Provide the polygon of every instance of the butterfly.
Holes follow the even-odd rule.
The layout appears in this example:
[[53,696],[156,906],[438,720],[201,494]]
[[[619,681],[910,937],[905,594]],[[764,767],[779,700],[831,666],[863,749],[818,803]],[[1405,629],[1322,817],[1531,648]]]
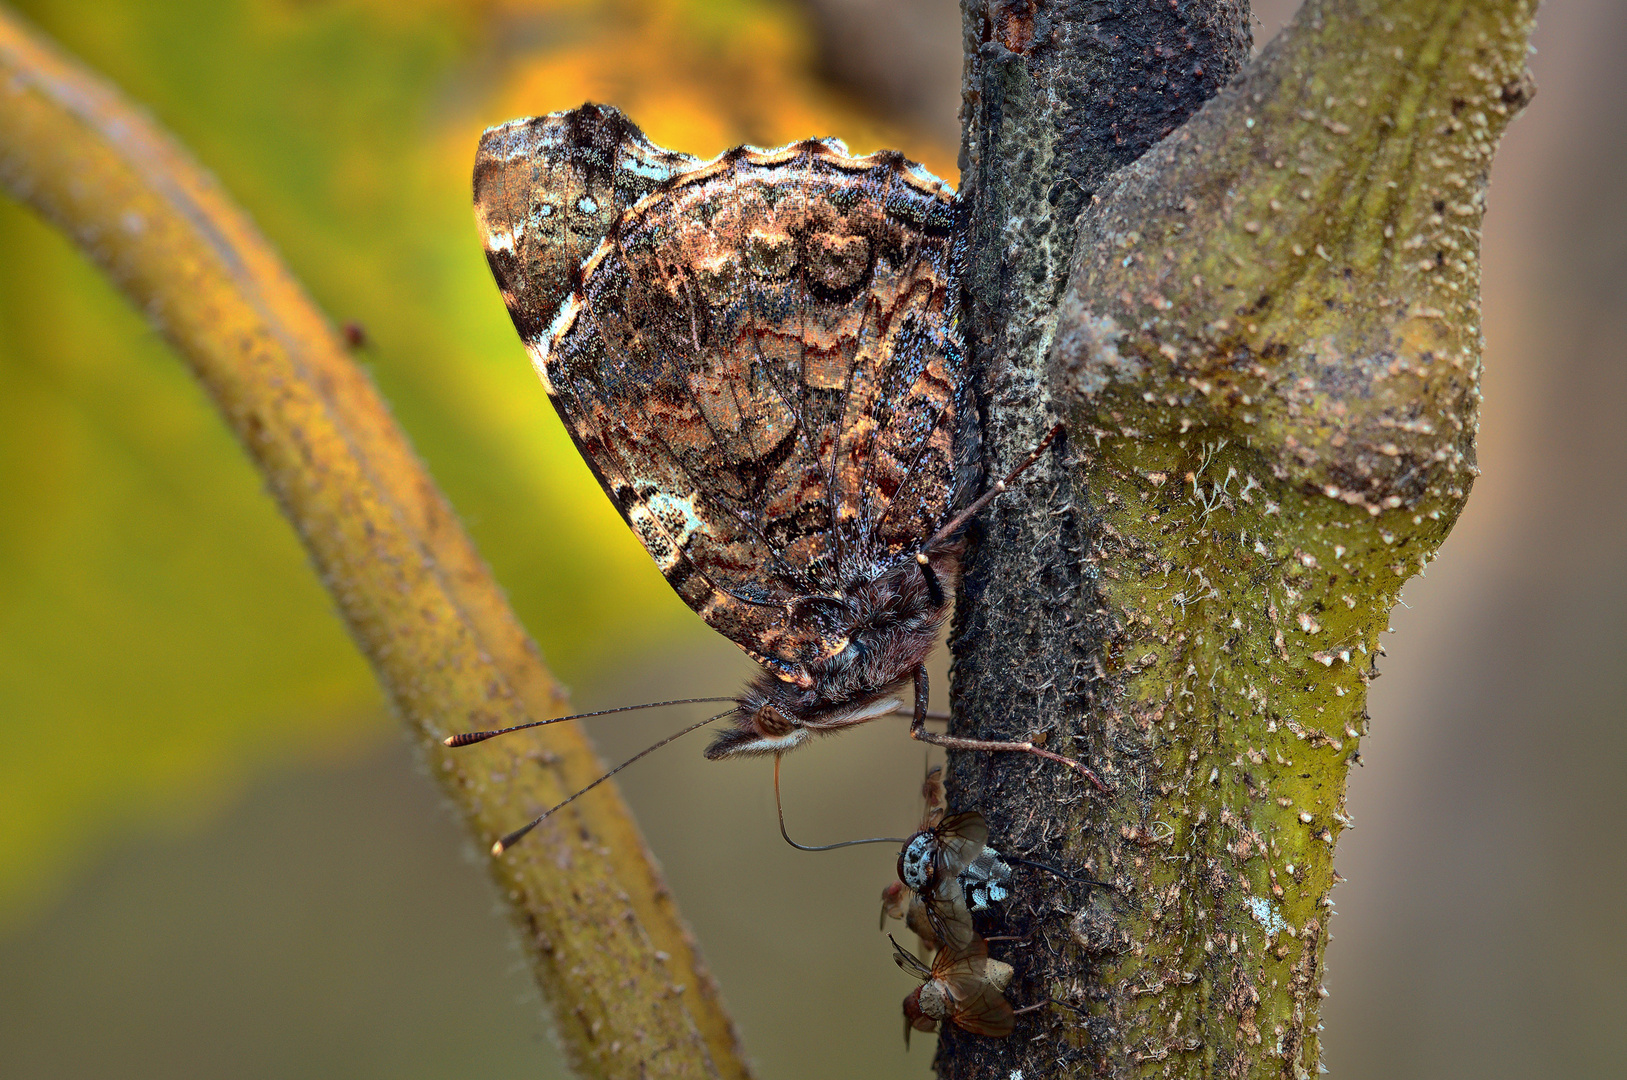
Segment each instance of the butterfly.
[[745,651],[760,666],[705,753],[709,759],[777,753],[901,709],[906,689],[913,692],[912,737],[952,748],[1025,751],[1071,765],[1101,784],[1085,766],[1029,743],[950,738],[926,730],[926,667],[960,575],[964,523],[1046,450],[1050,437],[1012,474],[977,497],[980,444],[961,320],[962,231],[953,189],[892,150],[855,158],[835,139],[812,139],[770,151],[741,146],[705,163],[656,147],[617,109],[591,106],[487,129],[474,168],[476,215],[493,276],[550,399],[587,465],[677,594],[711,626]]

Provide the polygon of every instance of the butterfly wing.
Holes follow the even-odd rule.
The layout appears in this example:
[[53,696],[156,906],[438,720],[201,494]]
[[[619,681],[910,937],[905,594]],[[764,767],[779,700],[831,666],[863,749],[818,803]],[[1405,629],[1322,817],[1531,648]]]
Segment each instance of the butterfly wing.
[[846,647],[841,590],[901,565],[952,513],[968,474],[960,431],[970,418],[965,356],[960,339],[952,193],[895,154],[850,159],[836,143],[808,142],[776,151],[737,151],[675,178],[625,213],[583,269],[582,286],[561,311],[550,340],[532,351],[559,413],[603,486],[678,594],[712,626],[763,662],[789,672]]
[[473,177],[474,208],[489,265],[518,333],[527,344],[546,341],[561,304],[572,295],[582,267],[624,211],[668,179],[699,164],[695,158],[658,148],[618,109],[588,103],[575,110],[508,122],[485,130],[479,143]]

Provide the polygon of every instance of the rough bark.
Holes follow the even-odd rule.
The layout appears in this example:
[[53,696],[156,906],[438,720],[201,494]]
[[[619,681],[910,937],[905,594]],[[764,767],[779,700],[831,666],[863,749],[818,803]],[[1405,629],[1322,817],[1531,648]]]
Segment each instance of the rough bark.
[[[246,217],[172,139],[113,89],[66,59],[0,7],[0,186],[66,232],[117,284],[189,365],[264,476],[427,765],[482,847],[600,774],[603,767],[575,724],[548,727],[474,749],[451,751],[440,744],[444,735],[561,715],[565,700],[452,511],[337,334]],[[582,1076],[746,1077],[737,1039],[701,958],[619,794],[606,784],[490,866],[520,931],[568,1058]]]
[[1365,692],[1389,609],[1404,581],[1434,555],[1469,492],[1478,397],[1478,238],[1486,174],[1499,133],[1532,92],[1523,67],[1532,3],[1312,0],[1279,39],[1183,127],[1176,124],[1241,64],[1245,12],[1235,4],[967,4],[967,104],[963,186],[974,228],[972,333],[986,374],[987,460],[1013,461],[1057,415],[1067,423],[1067,445],[989,520],[972,560],[954,638],[957,729],[988,739],[1045,733],[1051,747],[1087,759],[1114,789],[1097,798],[1066,773],[1005,756],[953,755],[951,805],[984,810],[999,848],[1085,870],[1115,886],[1091,891],[1029,874],[1003,932],[1029,935],[994,951],[1017,966],[1014,1003],[1056,999],[1001,1042],[948,1032],[937,1063],[941,1076],[1308,1076],[1318,1069],[1321,982],[1347,771],[1366,725]]

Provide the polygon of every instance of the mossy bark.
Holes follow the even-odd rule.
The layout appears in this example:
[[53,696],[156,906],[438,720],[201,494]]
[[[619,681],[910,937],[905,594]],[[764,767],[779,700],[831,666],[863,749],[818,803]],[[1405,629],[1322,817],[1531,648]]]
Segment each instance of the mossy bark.
[[[1014,460],[1055,415],[1067,423],[1067,446],[989,522],[973,560],[953,646],[959,728],[985,738],[1045,733],[1051,747],[1087,759],[1114,789],[1096,798],[1067,774],[1013,758],[957,754],[951,769],[951,803],[985,811],[999,847],[1080,868],[1115,886],[1092,892],[1031,875],[1009,917],[1022,940],[995,950],[1018,967],[1015,1003],[1055,999],[1003,1042],[947,1034],[938,1061],[941,1076],[1310,1076],[1318,1070],[1321,984],[1347,773],[1366,729],[1365,692],[1398,589],[1432,557],[1461,510],[1473,477],[1480,349],[1478,247],[1487,171],[1499,134],[1532,93],[1524,62],[1534,5],[1526,1],[1310,0],[1289,28],[1201,110],[1166,138],[1156,114],[1133,109],[1151,84],[1146,72],[1075,53],[1085,75],[970,38],[967,193],[974,217],[974,330],[987,371],[988,460]],[[1111,5],[1053,6],[1050,42],[1142,41],[1137,56],[1194,56],[1170,43],[1173,16]],[[1111,124],[1069,125],[1070,87],[1081,85],[1161,143],[1103,184],[1104,148],[1136,146]],[[1236,27],[1236,5],[1181,5],[1190,38],[1222,46],[1173,71],[1223,71],[1240,59],[1236,41],[1208,27]]]

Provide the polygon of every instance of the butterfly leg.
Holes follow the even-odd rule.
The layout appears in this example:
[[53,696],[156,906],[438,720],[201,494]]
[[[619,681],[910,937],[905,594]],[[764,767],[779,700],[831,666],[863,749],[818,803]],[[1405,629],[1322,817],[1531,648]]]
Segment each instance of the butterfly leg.
[[1009,488],[1023,472],[1037,462],[1044,452],[1063,430],[1062,425],[1055,425],[1022,463],[949,521],[933,535],[916,555],[916,561],[921,571],[930,602],[934,607],[941,608],[946,605],[946,596],[936,572],[931,564],[929,552],[952,537],[995,498]]
[[933,578],[927,560],[926,552],[952,537],[995,498],[1009,489],[1022,473],[1037,462],[1045,451],[1063,430],[1063,426],[1059,424],[1052,428],[1021,463],[943,526],[928,540],[917,557],[917,561],[927,575],[929,591],[934,587]]
[[962,738],[928,732],[925,726],[929,693],[927,674],[924,665],[918,665],[913,672],[914,690],[914,711],[910,731],[911,737],[920,741],[952,749],[986,751],[1024,752],[1071,767],[1078,771],[1100,791],[1105,792],[1110,790],[1092,770],[1080,762],[1044,749],[1031,742],[995,741]]
[[935,571],[931,565],[929,556],[923,551],[916,554],[916,560],[921,571],[931,604],[936,608],[943,608],[946,604],[946,597],[940,581]]

